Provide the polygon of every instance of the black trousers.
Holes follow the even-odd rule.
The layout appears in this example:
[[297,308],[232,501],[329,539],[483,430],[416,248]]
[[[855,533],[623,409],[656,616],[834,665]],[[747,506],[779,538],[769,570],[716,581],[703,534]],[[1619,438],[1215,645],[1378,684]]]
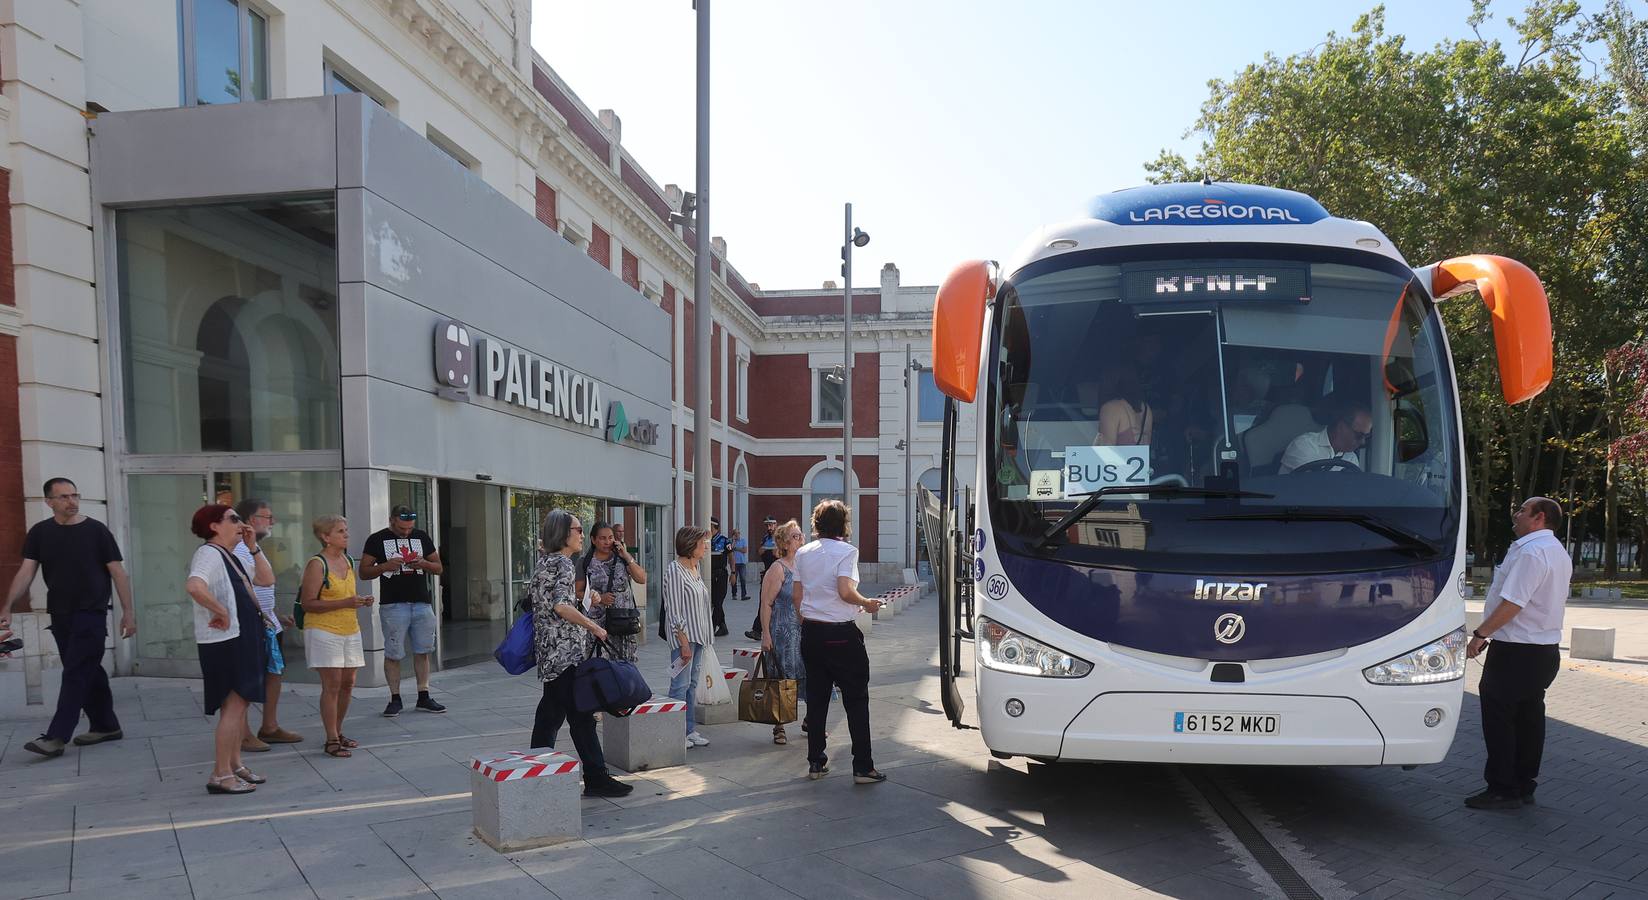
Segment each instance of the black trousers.
[[571,694],[572,678],[569,669],[552,681],[544,683],[542,697],[537,707],[530,745],[534,748],[555,746],[555,740],[563,722],[568,723],[570,735],[582,765],[585,782],[593,778],[597,780],[608,775],[593,713],[579,713],[574,710]]
[[50,628],[58,648],[62,667],[62,681],[55,714],[46,731],[46,737],[67,741],[72,738],[83,709],[86,713],[90,731],[107,732],[121,730],[115,713],[109,678],[102,664],[107,627],[106,611],[81,611],[51,616]]
[[724,561],[712,563],[711,599],[712,603],[712,622],[715,633],[719,635],[727,632],[725,618],[724,605],[728,590],[728,575]]
[[827,762],[825,733],[832,688],[839,687],[851,739],[854,773],[866,773],[874,770],[869,721],[869,664],[862,633],[853,622],[833,623],[802,621],[801,652],[806,675],[807,704],[806,717],[809,762],[821,765]]
[[1484,777],[1490,789],[1507,794],[1528,796],[1534,794],[1542,758],[1545,730],[1544,692],[1552,684],[1561,664],[1558,646],[1493,641],[1488,650],[1479,685],[1482,721],[1487,753]]

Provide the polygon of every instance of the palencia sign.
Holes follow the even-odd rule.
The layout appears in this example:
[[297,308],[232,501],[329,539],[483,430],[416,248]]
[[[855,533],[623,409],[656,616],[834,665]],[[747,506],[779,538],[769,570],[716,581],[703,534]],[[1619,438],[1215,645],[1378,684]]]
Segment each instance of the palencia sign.
[[614,401],[610,408],[603,404],[601,383],[585,375],[492,338],[471,338],[468,328],[456,320],[442,320],[435,329],[435,367],[437,379],[442,385],[438,395],[455,400],[469,399],[472,385],[482,396],[558,418],[604,434],[609,441],[651,445],[657,444],[657,425],[645,420],[630,423],[620,401]]

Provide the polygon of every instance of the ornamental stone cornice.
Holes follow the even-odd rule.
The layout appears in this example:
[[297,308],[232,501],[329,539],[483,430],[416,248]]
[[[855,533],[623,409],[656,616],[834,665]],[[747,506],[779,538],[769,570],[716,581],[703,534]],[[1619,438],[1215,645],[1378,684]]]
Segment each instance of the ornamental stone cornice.
[[[629,190],[608,162],[597,158],[570,129],[566,120],[523,74],[496,56],[442,0],[374,0],[395,22],[423,41],[426,49],[460,81],[509,119],[536,152],[536,160],[550,164],[603,206],[630,233],[637,236],[684,286],[693,281],[694,252],[677,233],[638,202],[628,198]],[[762,321],[717,275],[711,278],[714,308],[760,337],[765,331]]]

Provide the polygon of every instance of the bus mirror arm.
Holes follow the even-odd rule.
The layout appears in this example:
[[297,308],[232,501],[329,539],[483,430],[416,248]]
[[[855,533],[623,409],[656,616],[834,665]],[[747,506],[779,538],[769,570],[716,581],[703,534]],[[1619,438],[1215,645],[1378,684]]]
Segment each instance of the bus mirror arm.
[[1536,274],[1523,263],[1501,256],[1471,255],[1448,259],[1417,270],[1416,275],[1437,301],[1473,291],[1479,294],[1491,317],[1504,398],[1510,404],[1522,403],[1539,395],[1550,383],[1553,371],[1552,330],[1547,295]]

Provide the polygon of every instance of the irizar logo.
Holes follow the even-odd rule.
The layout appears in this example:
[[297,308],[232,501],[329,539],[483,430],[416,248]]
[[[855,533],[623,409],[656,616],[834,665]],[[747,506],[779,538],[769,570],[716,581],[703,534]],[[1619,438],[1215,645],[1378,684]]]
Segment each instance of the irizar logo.
[[1221,643],[1232,644],[1241,640],[1245,635],[1245,621],[1241,615],[1233,613],[1226,613],[1215,619],[1214,634],[1216,640]]
[[1225,602],[1251,602],[1262,601],[1262,591],[1268,587],[1268,583],[1234,582],[1209,582],[1202,579],[1197,579],[1192,599]]
[[1202,204],[1167,204],[1138,211],[1130,210],[1127,215],[1132,223],[1165,222],[1188,220],[1268,221],[1302,224],[1295,214],[1287,208],[1237,204],[1230,204],[1225,201],[1205,198]]

